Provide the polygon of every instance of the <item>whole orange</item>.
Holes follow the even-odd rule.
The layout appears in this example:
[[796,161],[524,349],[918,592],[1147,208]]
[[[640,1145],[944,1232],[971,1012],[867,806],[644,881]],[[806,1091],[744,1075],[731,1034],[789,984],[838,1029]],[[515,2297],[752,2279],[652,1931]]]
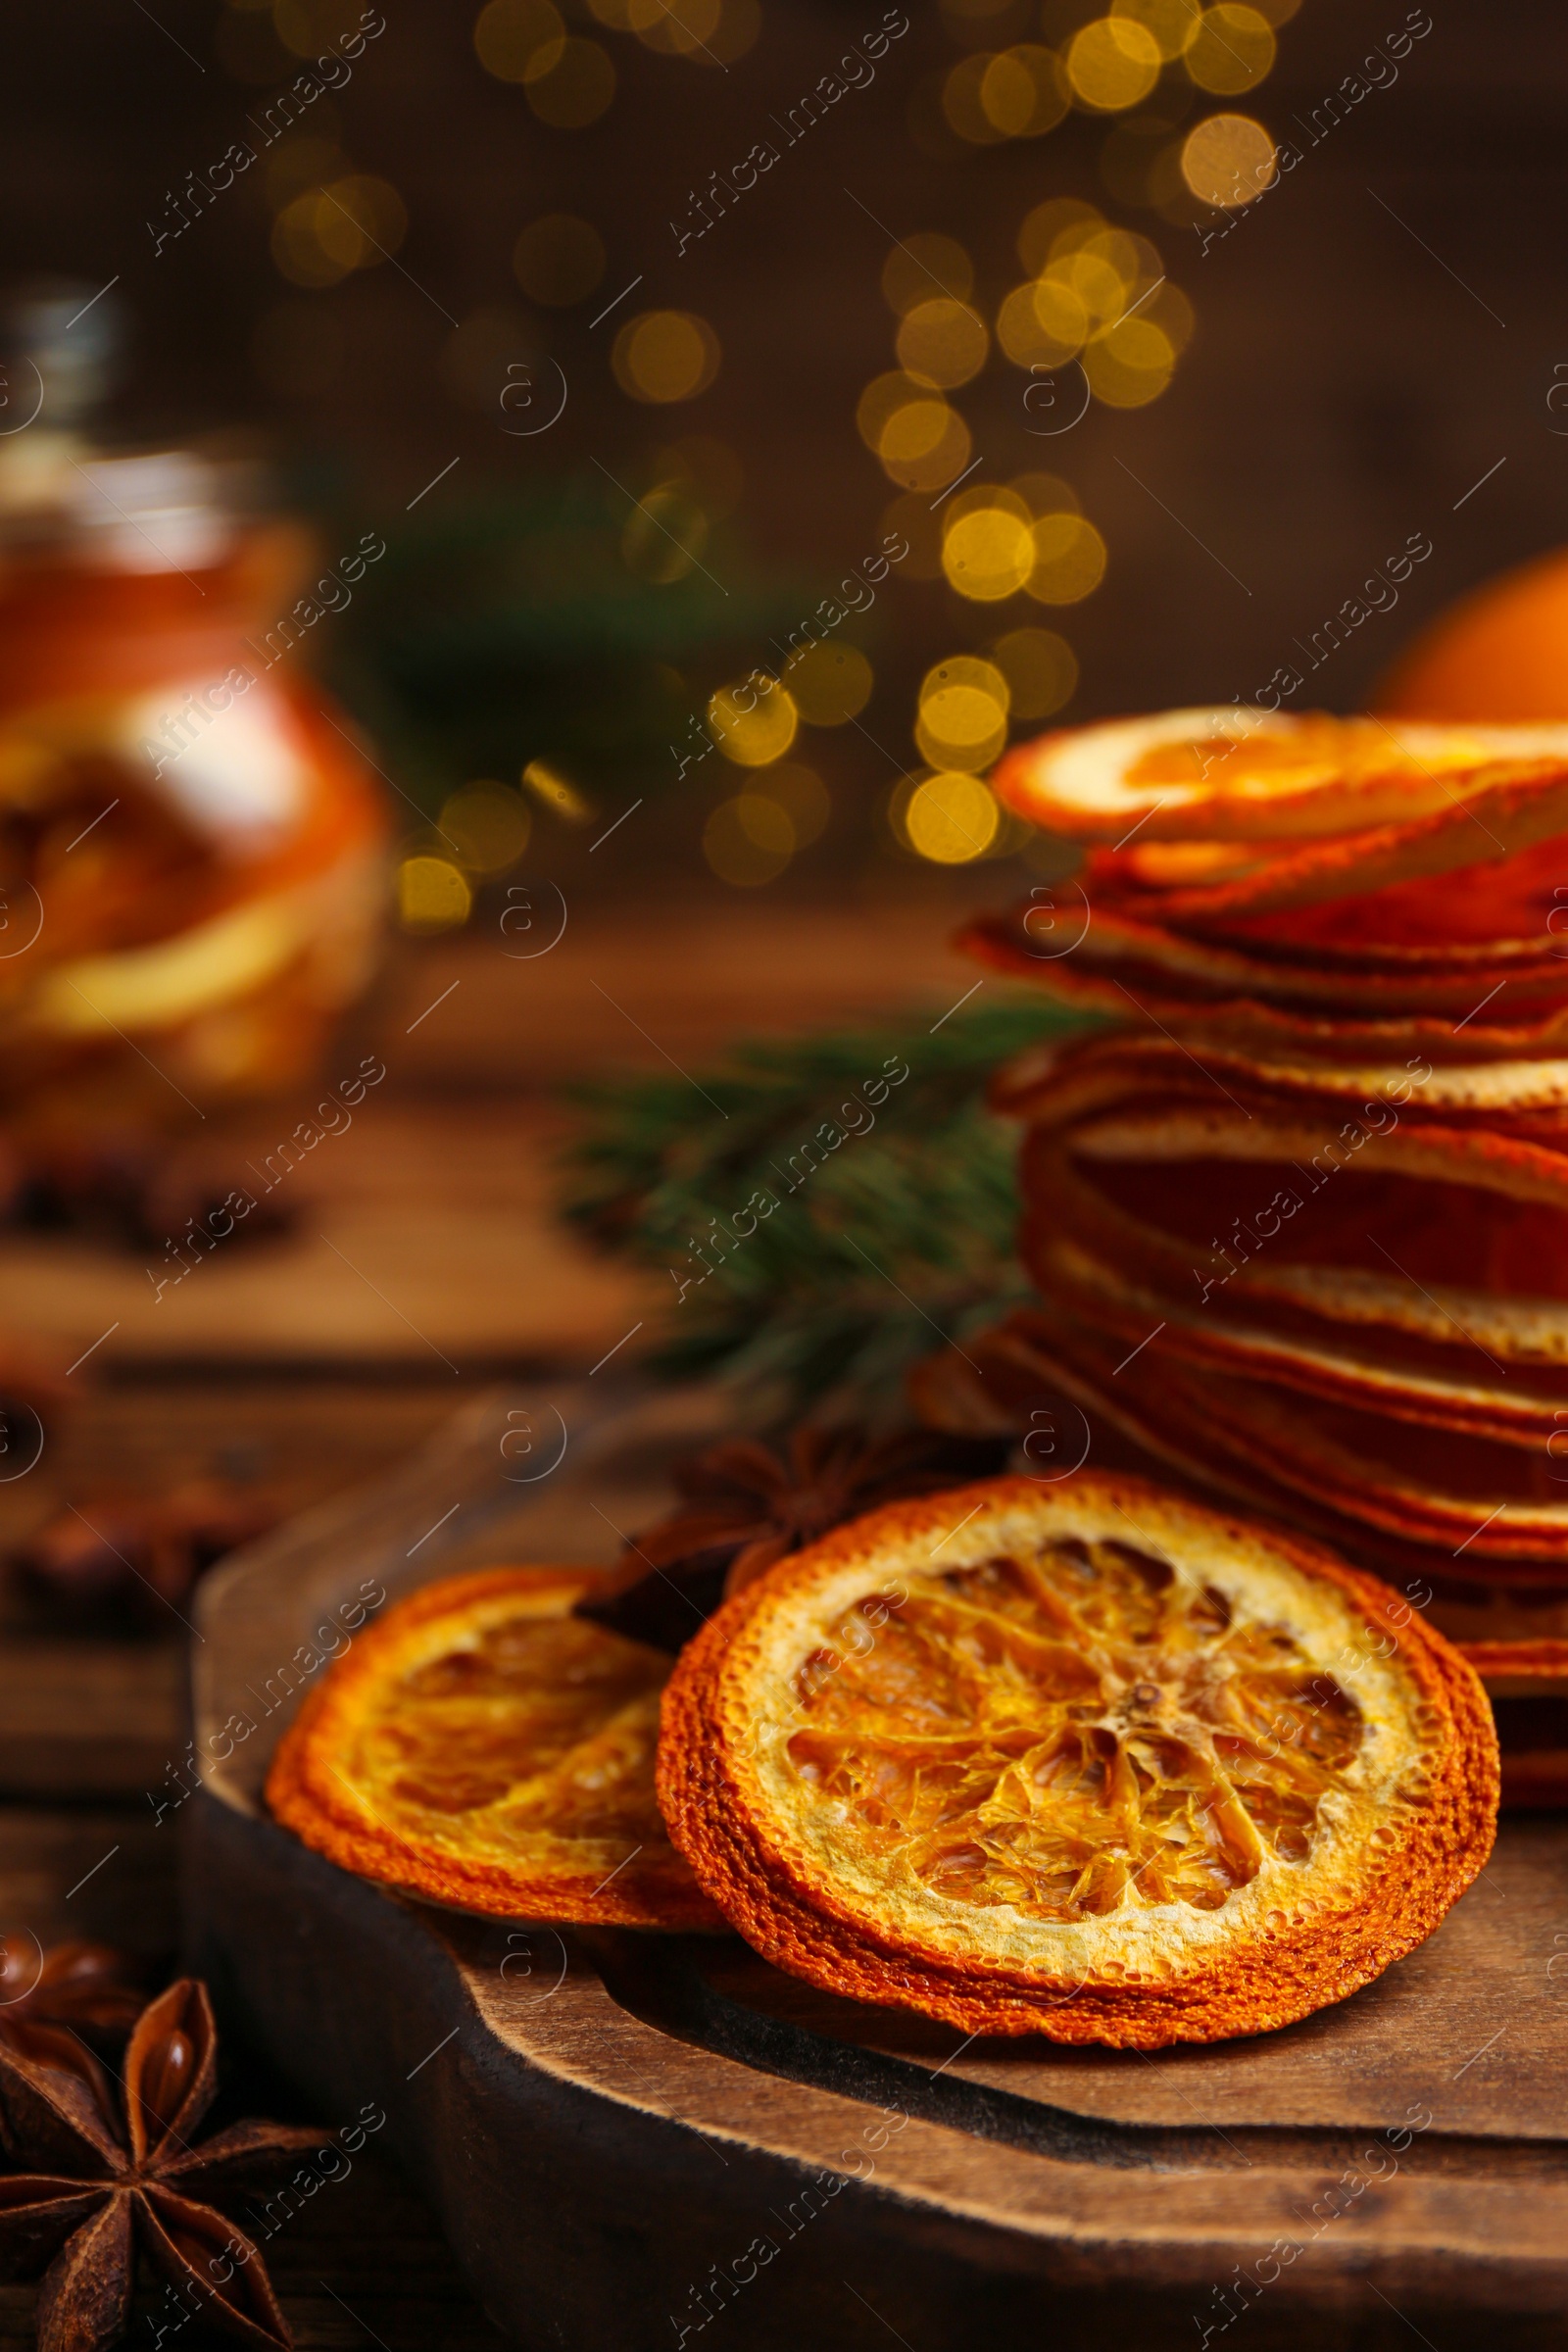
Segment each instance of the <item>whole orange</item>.
[[1372,707],[1385,713],[1465,722],[1495,720],[1568,720],[1568,550],[1558,550],[1499,576],[1462,598],[1420,634],[1380,682]]

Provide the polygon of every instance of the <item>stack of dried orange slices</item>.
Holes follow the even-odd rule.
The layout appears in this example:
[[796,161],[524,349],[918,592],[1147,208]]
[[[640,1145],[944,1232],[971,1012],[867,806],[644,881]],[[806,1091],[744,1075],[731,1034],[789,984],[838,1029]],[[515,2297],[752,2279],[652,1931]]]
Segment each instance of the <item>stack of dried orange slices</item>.
[[395,1606],[336,1666],[283,1739],[268,1788],[276,1816],[345,1868],[443,1903],[508,1916],[686,1929],[730,1923],[769,1961],[832,1992],[934,2015],[967,2031],[1152,2048],[1277,2028],[1352,1992],[1429,1935],[1488,1858],[1496,1811],[1496,1748],[1482,1688],[1459,1654],[1385,1588],[1314,1546],[1218,1515],[1133,1479],[1081,1474],[1052,1488],[1013,1478],[881,1507],[786,1559],[723,1605],[675,1663],[564,1612],[589,1579],[560,1570],[499,1569],[434,1584]]
[[999,1080],[998,1098],[1025,1122],[1023,1253],[1043,1300],[968,1351],[987,1377],[950,1363],[926,1384],[927,1408],[954,1423],[1018,1409],[1032,1390],[1062,1389],[1142,1449],[1205,1487],[1320,1532],[1374,1567],[1440,1579],[1483,1633],[1490,1592],[1568,1593],[1568,728],[1465,728],[1232,710],[1177,712],[1049,736],[1004,761],[997,789],[1022,814],[1089,846],[1082,883],[968,933],[981,956],[1118,1022],[1083,1044],[1016,1064]]

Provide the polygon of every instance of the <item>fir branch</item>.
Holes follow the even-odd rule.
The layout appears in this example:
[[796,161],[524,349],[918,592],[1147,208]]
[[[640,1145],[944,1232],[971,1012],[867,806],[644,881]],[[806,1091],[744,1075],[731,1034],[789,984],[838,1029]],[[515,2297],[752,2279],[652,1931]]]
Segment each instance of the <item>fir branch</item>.
[[947,1340],[961,1338],[1028,1295],[1014,1256],[1016,1134],[984,1101],[990,1073],[1011,1054],[1082,1027],[1081,1019],[1037,997],[998,997],[989,1004],[953,1016],[933,1032],[924,1015],[874,1029],[742,1044],[723,1068],[701,1074],[701,1089],[678,1078],[636,1076],[572,1089],[588,1122],[568,1154],[564,1213],[606,1249],[670,1275],[669,1312],[651,1363],[670,1374],[726,1373],[767,1416],[785,1416],[829,1399],[876,1414],[895,1408],[909,1365]]

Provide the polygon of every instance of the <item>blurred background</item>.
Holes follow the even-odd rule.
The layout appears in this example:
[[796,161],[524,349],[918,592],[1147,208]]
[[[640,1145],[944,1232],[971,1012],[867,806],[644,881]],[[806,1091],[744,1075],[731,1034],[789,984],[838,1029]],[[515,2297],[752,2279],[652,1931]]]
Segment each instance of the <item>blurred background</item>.
[[[108,329],[104,399],[90,429],[119,444],[179,444],[254,467],[253,495],[312,522],[322,571],[370,531],[386,553],[288,656],[329,681],[401,792],[402,911],[417,927],[456,926],[517,859],[610,897],[660,877],[701,893],[898,891],[933,867],[1015,858],[1020,841],[977,787],[922,779],[984,772],[1003,728],[1254,692],[1292,662],[1308,682],[1296,702],[1355,709],[1408,632],[1462,587],[1543,544],[1567,447],[1551,398],[1568,359],[1540,253],[1554,199],[1561,63],[1546,8],[1424,10],[1144,0],[1111,17],[1078,0],[953,0],[909,15],[791,0],[498,0],[484,8],[91,0],[66,16],[20,0],[1,163],[8,276],[107,291],[72,336]],[[1379,611],[1314,645],[1314,633],[1412,536],[1433,550]],[[816,613],[832,646],[750,712],[710,698],[802,644]],[[921,680],[946,660],[979,657],[992,671],[942,677],[958,688],[917,732]],[[909,548],[872,588],[839,585],[894,535]],[[311,584],[301,566],[253,616],[264,635]],[[479,783],[439,835],[413,821]],[[589,857],[589,845],[639,795],[639,814]]]

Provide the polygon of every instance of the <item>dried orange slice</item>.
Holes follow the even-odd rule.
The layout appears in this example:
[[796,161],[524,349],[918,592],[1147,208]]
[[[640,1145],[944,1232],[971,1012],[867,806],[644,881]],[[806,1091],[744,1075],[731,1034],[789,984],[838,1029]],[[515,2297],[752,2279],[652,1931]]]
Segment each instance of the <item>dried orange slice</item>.
[[1122,844],[1136,828],[1142,841],[1267,842],[1353,833],[1452,815],[1460,799],[1561,778],[1568,768],[1568,725],[1467,726],[1309,713],[1294,716],[1233,706],[1216,710],[1188,709],[1050,733],[1010,753],[993,779],[1001,798],[1030,821],[1083,841]]
[[573,1602],[597,1581],[591,1573],[545,1567],[500,1567],[429,1584],[387,1611],[307,1699],[274,1755],[266,1792],[273,1814],[307,1843],[350,1871],[442,1903],[493,1915],[673,1928],[718,1925],[687,1866],[671,1848],[657,1809],[652,1779],[660,1695],[670,1662],[664,1654],[570,1615]]
[[678,1660],[663,1701],[658,1790],[673,1839],[724,1915],[771,1962],[833,1991],[940,2016],[962,2030],[1150,2047],[1274,2029],[1347,1996],[1427,1936],[1488,1857],[1497,1804],[1496,1745],[1482,1687],[1456,1651],[1382,1586],[1318,1548],[1177,1499],[1141,1480],[1083,1474],[1054,1485],[1006,1479],[883,1509],[834,1533],[726,1604]]

